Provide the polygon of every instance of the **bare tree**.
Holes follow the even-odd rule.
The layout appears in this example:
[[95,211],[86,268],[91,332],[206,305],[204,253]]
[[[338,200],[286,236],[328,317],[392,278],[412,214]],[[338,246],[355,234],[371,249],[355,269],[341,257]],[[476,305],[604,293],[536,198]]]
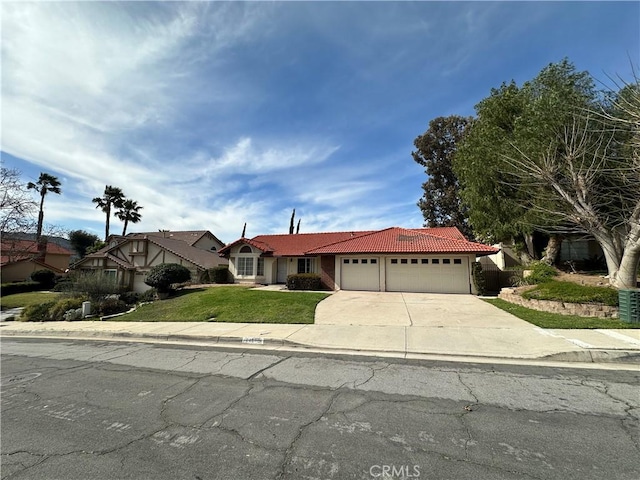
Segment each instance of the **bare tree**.
[[0,170],[0,208],[1,212],[0,223],[0,231],[4,234],[14,232],[25,232],[31,229],[33,222],[33,216],[36,210],[37,206],[28,191],[26,184],[22,183],[20,176],[20,171],[3,167]]
[[598,114],[590,113],[582,117],[576,117],[571,125],[566,128],[561,142],[553,142],[547,153],[538,158],[531,158],[520,151],[518,156],[510,157],[507,162],[514,168],[511,175],[518,182],[527,186],[530,193],[529,207],[558,220],[559,225],[572,225],[576,230],[591,234],[602,247],[607,265],[610,283],[617,288],[635,288],[637,283],[637,272],[640,260],[640,85],[636,84],[614,100],[612,108]]

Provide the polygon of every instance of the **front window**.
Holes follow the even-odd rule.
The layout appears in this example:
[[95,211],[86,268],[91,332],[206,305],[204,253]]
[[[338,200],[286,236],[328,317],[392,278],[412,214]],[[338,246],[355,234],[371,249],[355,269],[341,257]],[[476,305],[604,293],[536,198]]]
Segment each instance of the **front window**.
[[237,264],[237,275],[242,276],[253,276],[253,257],[239,257]]
[[299,258],[298,261],[298,266],[297,273],[301,274],[304,273],[312,273],[312,263],[313,259],[311,258]]
[[113,269],[107,269],[103,271],[103,275],[108,278],[110,279],[114,279],[114,281],[117,277],[117,270]]
[[259,276],[264,276],[264,258],[258,258],[257,261],[257,271],[256,275]]

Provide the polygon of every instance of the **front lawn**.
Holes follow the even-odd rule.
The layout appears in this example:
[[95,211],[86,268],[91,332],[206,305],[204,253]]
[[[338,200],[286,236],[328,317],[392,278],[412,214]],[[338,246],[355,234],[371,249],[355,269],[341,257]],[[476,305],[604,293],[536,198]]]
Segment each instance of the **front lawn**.
[[184,290],[174,297],[142,306],[132,313],[113,318],[114,321],[208,321],[213,318],[216,322],[252,323],[313,324],[316,305],[329,294],[310,292],[293,292],[259,291],[235,286]]
[[550,300],[571,303],[600,303],[611,306],[618,306],[618,291],[614,288],[583,285],[571,282],[551,280],[540,284],[522,294],[523,298],[527,299]]
[[45,292],[40,291],[34,292],[20,293],[3,296],[0,301],[2,310],[20,307],[26,307],[32,305],[40,304],[57,300],[60,295],[60,293]]
[[640,324],[634,323],[628,323],[615,319],[611,319],[583,317],[572,315],[564,315],[534,310],[507,302],[501,299],[485,299],[485,301],[515,316],[528,322],[543,328],[564,329],[635,329],[640,328]]

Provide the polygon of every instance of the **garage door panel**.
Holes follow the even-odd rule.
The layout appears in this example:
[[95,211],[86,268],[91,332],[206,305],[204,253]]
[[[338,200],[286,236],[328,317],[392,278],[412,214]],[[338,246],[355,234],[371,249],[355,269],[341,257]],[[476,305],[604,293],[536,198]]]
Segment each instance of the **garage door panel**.
[[379,258],[343,258],[341,261],[341,289],[347,290],[380,291]]
[[465,258],[445,257],[399,257],[386,259],[386,291],[429,293],[470,293],[469,288],[468,263]]

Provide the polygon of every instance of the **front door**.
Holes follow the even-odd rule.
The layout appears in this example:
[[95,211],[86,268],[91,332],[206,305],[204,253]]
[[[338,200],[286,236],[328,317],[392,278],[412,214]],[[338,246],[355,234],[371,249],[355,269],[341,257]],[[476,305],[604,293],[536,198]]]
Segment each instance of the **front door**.
[[286,283],[288,274],[288,258],[277,258],[277,283]]

